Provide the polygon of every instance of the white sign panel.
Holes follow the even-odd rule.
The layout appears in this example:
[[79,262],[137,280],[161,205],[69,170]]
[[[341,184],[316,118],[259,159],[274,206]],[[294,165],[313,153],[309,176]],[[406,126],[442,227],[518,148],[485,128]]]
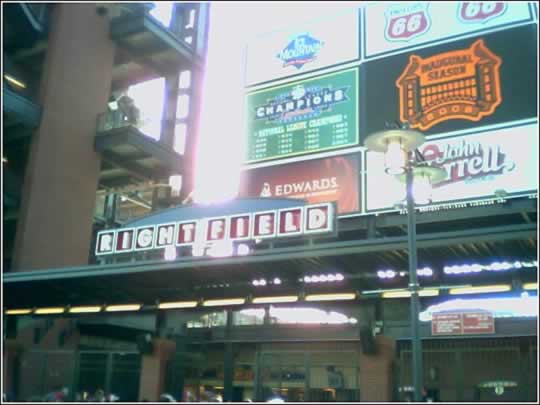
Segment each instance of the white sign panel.
[[525,2],[491,2],[441,2],[377,3],[368,5],[365,9],[363,21],[364,27],[364,55],[366,59],[378,56],[401,52],[422,45],[427,45],[452,40],[483,31],[502,29],[510,26],[532,21],[532,5]]
[[247,45],[246,68],[246,85],[250,85],[270,81],[289,76],[296,75],[355,60],[359,58],[359,43],[358,30],[359,9],[352,8],[344,12],[308,23],[300,24],[290,30],[274,32],[256,37]]
[[[496,190],[504,190],[509,198],[537,193],[538,187],[537,175],[538,165],[538,123],[507,128],[487,130],[481,133],[458,136],[436,136],[436,139],[427,140],[419,149],[428,161],[446,169],[447,178],[433,188],[432,205],[440,205],[477,200],[494,199]],[[367,151],[366,156],[366,208],[368,212],[392,210],[396,202],[403,201],[405,197],[405,185],[392,176],[384,173],[384,154]]]

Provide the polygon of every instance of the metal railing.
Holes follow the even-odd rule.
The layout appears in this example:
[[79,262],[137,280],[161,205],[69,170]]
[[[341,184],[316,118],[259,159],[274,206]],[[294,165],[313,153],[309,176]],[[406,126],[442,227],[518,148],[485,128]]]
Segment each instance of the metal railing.
[[126,114],[119,110],[114,111],[109,111],[99,114],[97,120],[97,132],[105,132],[113,129],[125,127],[130,126],[136,127],[136,128],[140,127],[140,122],[130,117]]

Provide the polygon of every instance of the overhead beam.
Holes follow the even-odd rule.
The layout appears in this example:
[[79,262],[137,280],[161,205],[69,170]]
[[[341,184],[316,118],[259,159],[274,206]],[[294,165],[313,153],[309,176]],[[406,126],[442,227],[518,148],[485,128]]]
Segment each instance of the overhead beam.
[[526,223],[530,223],[532,222],[530,218],[527,213],[528,212],[522,211],[520,213],[523,218],[524,219]]
[[[315,256],[323,257],[373,253],[399,249],[406,249],[408,244],[407,237],[395,237],[368,239],[344,242],[335,242],[306,246],[303,250],[297,247],[285,248],[278,248],[271,251],[256,252],[248,256],[223,258],[223,259],[208,258],[195,259],[191,257],[182,258],[174,262],[166,263],[160,261],[111,264],[112,265],[88,266],[69,268],[57,268],[34,271],[24,271],[4,275],[4,286],[11,283],[57,279],[114,275],[161,271],[177,271],[181,269],[197,271],[209,270],[214,268],[244,265],[259,263],[273,264],[289,260],[311,258]],[[423,248],[447,246],[456,244],[521,239],[527,239],[536,236],[537,230],[536,224],[519,224],[467,230],[421,234],[417,235],[417,247]],[[189,272],[185,271],[187,277]],[[272,265],[271,269],[276,268]]]
[[118,46],[122,48],[125,53],[135,62],[140,65],[143,65],[148,67],[152,70],[159,76],[164,76],[170,73],[172,70],[154,61],[150,58],[146,52],[144,53],[129,44],[124,40],[116,40]]
[[[537,199],[511,199],[502,204],[495,204],[488,206],[471,207],[451,209],[429,212],[417,212],[416,219],[416,224],[439,223],[467,219],[473,219],[496,216],[520,214],[523,212],[528,213],[536,212],[537,208]],[[388,214],[375,216],[376,228],[397,227],[402,227],[406,226],[407,220],[407,215],[401,215],[396,212],[395,214]],[[367,216],[361,216],[341,219],[339,225],[340,231],[347,231],[359,229],[367,229],[369,218],[375,214]]]
[[127,161],[120,156],[112,152],[106,151],[102,151],[101,154],[103,159],[113,166],[123,169],[127,171],[134,177],[140,180],[144,181],[148,181],[153,179],[152,175],[147,173],[149,171],[136,163]]

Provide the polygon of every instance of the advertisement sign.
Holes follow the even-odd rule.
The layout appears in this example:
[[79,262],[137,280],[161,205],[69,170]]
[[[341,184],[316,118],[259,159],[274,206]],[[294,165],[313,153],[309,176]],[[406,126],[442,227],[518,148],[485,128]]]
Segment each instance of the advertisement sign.
[[494,319],[492,313],[483,311],[476,311],[472,312],[442,313],[434,313],[432,317],[432,336],[449,335],[485,334],[491,334],[495,333]]
[[501,102],[499,71],[501,59],[492,53],[485,46],[483,40],[479,39],[469,49],[459,50],[448,52],[424,59],[411,54],[409,63],[396,83],[400,93],[400,118],[402,122],[408,122],[411,128],[418,128],[422,130],[427,130],[437,123],[458,118],[473,121],[479,121],[482,117],[491,115]]
[[[503,189],[507,198],[528,195],[537,193],[538,185],[536,174],[538,169],[538,123],[534,121],[526,124],[499,129],[487,128],[481,133],[457,136],[445,135],[427,140],[419,149],[427,161],[445,169],[447,173],[446,179],[434,186],[432,195],[434,207],[496,198],[496,192]],[[366,156],[366,211],[371,212],[383,210],[392,210],[395,203],[405,198],[405,186],[393,176],[384,174],[384,154],[367,151]]]
[[361,65],[366,101],[360,103],[360,135],[362,143],[365,136],[383,129],[385,122],[399,120],[428,135],[456,131],[537,117],[537,39],[537,28],[536,23],[475,37],[417,50],[367,62]]
[[475,312],[471,313],[462,313],[463,334],[491,334],[495,333],[494,320],[493,315],[488,312]]
[[296,198],[305,200],[309,203],[336,202],[338,215],[360,211],[359,200],[359,154],[336,157],[332,157],[263,168],[247,170],[242,173],[239,197],[286,198]]
[[470,35],[474,35],[482,32],[505,29],[511,26],[529,22],[533,20],[532,4],[523,2],[491,2],[423,2],[399,3],[379,2],[369,5],[365,8],[363,21],[365,32],[363,37],[365,57],[367,59],[406,51],[420,46],[424,46],[451,41]]
[[432,321],[432,335],[458,335],[462,334],[462,322],[460,313],[437,313],[433,314]]
[[350,10],[307,23],[300,23],[292,30],[274,32],[256,37],[247,45],[246,66],[246,86],[304,73],[335,65],[359,59],[358,10],[351,6]]
[[358,69],[347,70],[247,94],[247,164],[274,159],[314,153],[357,145],[358,141],[357,109],[358,103]]
[[134,228],[123,228],[100,231],[97,235],[95,252],[97,256],[181,246],[199,246],[218,242],[261,239],[318,234],[327,234],[335,231],[335,204],[325,203],[248,213],[243,213],[232,215],[169,223],[146,225]]

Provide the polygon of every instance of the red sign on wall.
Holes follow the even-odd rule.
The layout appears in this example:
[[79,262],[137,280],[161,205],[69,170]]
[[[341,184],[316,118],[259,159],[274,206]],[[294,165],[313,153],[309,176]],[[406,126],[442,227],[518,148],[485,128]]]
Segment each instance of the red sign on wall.
[[462,325],[461,314],[457,313],[442,313],[440,314],[433,314],[432,321],[432,335],[449,335],[462,334]]
[[488,312],[476,312],[472,313],[463,313],[462,321],[463,323],[463,334],[472,334],[495,333],[494,322],[493,315]]
[[273,198],[290,198],[305,199],[309,204],[337,201],[337,212],[341,214],[356,212],[360,210],[359,201],[359,164],[357,155],[344,156],[332,157],[282,165],[248,170],[242,173],[239,197],[248,198],[268,197]]
[[495,333],[494,320],[493,316],[490,312],[480,311],[475,312],[453,313],[437,313],[432,315],[432,335],[455,335],[478,334],[491,334]]

